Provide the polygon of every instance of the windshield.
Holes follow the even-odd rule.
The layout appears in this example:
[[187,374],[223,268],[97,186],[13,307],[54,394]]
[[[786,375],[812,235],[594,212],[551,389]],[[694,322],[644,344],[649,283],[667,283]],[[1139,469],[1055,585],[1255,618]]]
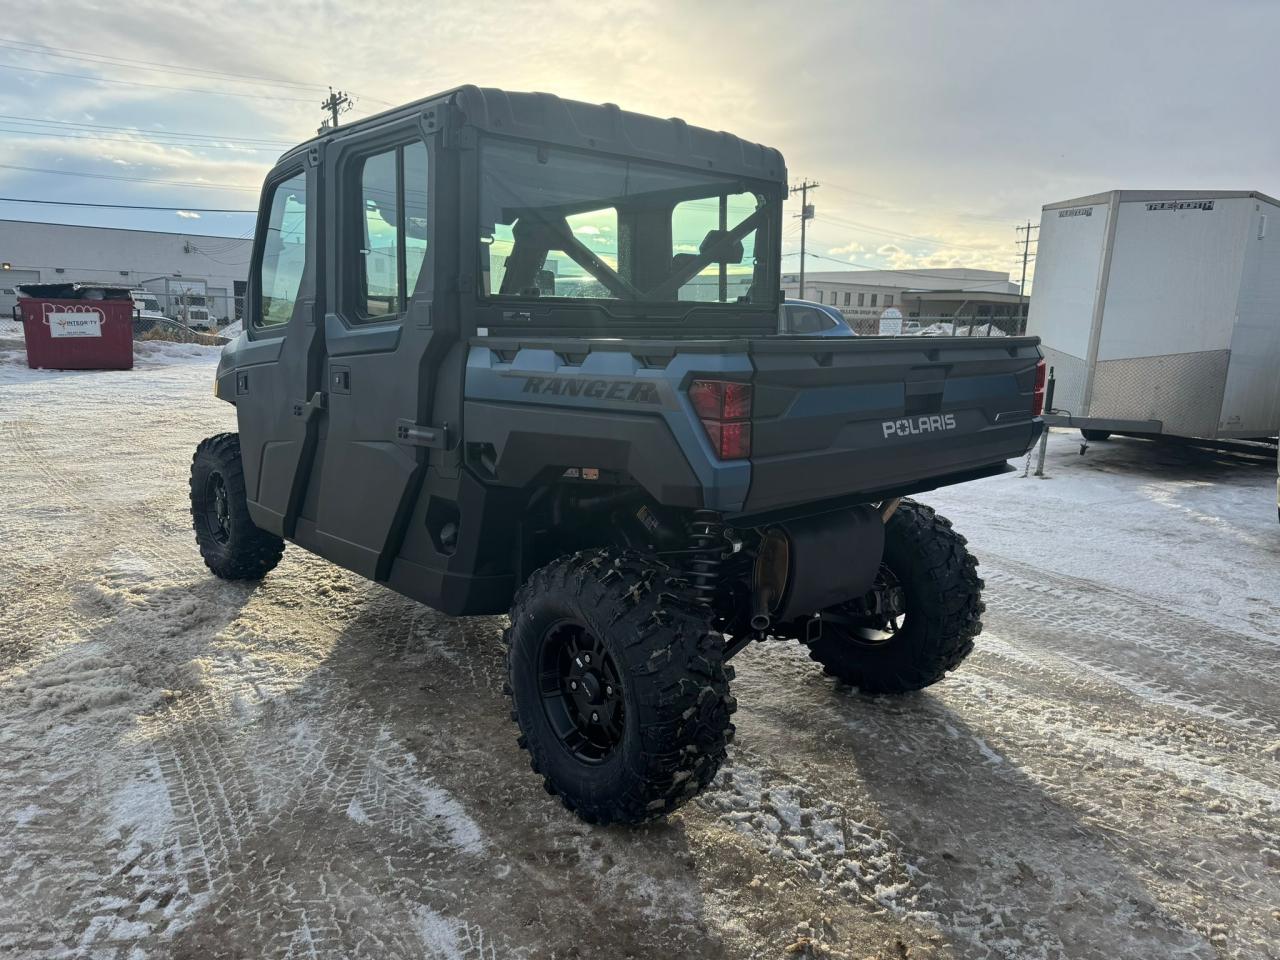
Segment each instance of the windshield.
[[777,191],[757,182],[537,144],[487,139],[481,149],[480,222],[482,290],[489,297],[521,299],[550,297],[608,301],[728,303],[776,306],[776,278],[771,275],[780,211]]

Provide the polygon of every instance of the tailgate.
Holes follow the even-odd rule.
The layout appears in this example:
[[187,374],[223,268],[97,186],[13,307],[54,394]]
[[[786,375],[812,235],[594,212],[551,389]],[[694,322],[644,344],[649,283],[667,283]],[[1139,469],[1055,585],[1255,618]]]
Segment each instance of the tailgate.
[[850,495],[895,494],[935,486],[948,475],[981,469],[1023,454],[1038,436],[1041,424],[1032,414],[1035,374],[1040,355],[1037,338],[898,338],[759,339],[751,341],[754,391],[751,484],[744,511],[750,513]]

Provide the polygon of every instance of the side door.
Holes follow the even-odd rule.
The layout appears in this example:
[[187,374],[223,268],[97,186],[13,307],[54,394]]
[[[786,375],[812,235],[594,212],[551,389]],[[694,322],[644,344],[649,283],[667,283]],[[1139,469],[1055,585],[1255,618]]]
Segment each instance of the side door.
[[323,406],[322,327],[317,322],[323,311],[320,251],[320,146],[281,166],[269,174],[262,197],[245,303],[245,340],[237,348],[234,389],[249,512],[258,527],[292,538],[317,439],[317,415]]
[[387,580],[433,446],[444,447],[444,433],[426,422],[436,378],[438,340],[432,321],[433,265],[431,231],[436,137],[427,135],[419,117],[407,117],[373,133],[362,131],[345,143],[340,137],[330,143],[326,165],[333,241],[329,274],[330,307],[325,317],[325,360],[328,406],[317,465],[313,550],[370,579]]

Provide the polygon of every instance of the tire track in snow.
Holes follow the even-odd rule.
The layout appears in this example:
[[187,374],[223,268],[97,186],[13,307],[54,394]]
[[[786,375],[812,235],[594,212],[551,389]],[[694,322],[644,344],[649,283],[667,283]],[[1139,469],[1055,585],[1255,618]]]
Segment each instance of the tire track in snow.
[[[774,647],[765,664],[739,666],[738,677],[751,691],[740,696],[739,739],[731,775],[739,780],[744,760],[757,771],[745,780],[767,785],[727,804],[711,793],[699,802],[725,808],[734,828],[751,832],[760,850],[808,872],[820,868],[819,881],[851,875],[831,839],[833,822],[850,822],[880,846],[850,844],[850,856],[871,882],[866,885],[844,883],[836,887],[852,899],[889,909],[901,919],[946,933],[959,957],[1106,958],[1121,956],[1213,956],[1203,938],[1145,893],[1101,839],[1078,827],[1067,807],[1058,812],[1018,761],[1010,760],[1002,737],[976,730],[972,714],[988,710],[997,699],[953,711],[928,694],[898,699],[862,697],[819,676],[798,650]],[[1082,940],[1078,928],[1094,931],[1106,924],[1109,938],[1105,946]],[[1128,925],[1113,932],[1109,925],[1119,912],[1131,915]],[[787,816],[777,816],[776,791],[792,809]],[[786,693],[770,698],[763,688],[777,689],[785,678]],[[768,743],[768,754],[756,753],[756,743]],[[823,731],[817,744],[807,730]]]
[[[1262,736],[1280,736],[1280,690],[1272,667],[1280,653],[1271,644],[1155,608],[1133,597],[1131,604],[1106,590],[1094,597],[1087,584],[1047,575],[1044,583],[1006,572],[998,565],[984,568],[988,583],[988,623],[999,625],[1002,617],[1011,616],[1015,622],[1040,627],[1018,646],[1025,657],[1069,662],[1125,689],[1147,702],[1211,719]],[[1214,698],[1223,690],[1231,690],[1234,702],[1229,706]],[[1141,610],[1140,620],[1130,607]]]

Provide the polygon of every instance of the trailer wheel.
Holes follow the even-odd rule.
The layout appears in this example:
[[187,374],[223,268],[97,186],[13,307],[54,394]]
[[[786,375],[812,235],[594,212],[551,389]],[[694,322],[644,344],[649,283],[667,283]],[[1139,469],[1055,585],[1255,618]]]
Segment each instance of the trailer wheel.
[[904,499],[886,525],[884,559],[877,582],[878,594],[885,599],[885,608],[873,617],[849,615],[849,606],[832,612],[844,622],[823,621],[821,636],[808,643],[810,657],[822,665],[827,674],[871,694],[898,694],[921,689],[939,681],[967,657],[981,628],[983,582],[977,575],[977,560],[967,551],[965,538],[953,531],[951,522],[927,506]]
[[592,823],[637,823],[666,815],[702,790],[718,770],[733,732],[730,717],[736,706],[727,686],[733,671],[723,663],[724,639],[713,627],[711,610],[693,601],[686,586],[664,563],[638,553],[600,550],[566,556],[536,571],[515,597],[506,634],[508,678],[507,690],[513,701],[512,717],[520,727],[519,745],[530,753],[532,769],[543,776],[545,789],[581,818]]
[[275,568],[282,556],[284,543],[281,538],[256,527],[248,513],[238,434],[224,433],[206,439],[199,444],[193,458],[190,482],[190,495],[193,526],[201,555],[209,569],[220,578],[231,580],[258,580]]
[[1082,428],[1080,432],[1085,440],[1091,442],[1100,442],[1108,440],[1112,435],[1111,431],[1094,429],[1084,429]]

